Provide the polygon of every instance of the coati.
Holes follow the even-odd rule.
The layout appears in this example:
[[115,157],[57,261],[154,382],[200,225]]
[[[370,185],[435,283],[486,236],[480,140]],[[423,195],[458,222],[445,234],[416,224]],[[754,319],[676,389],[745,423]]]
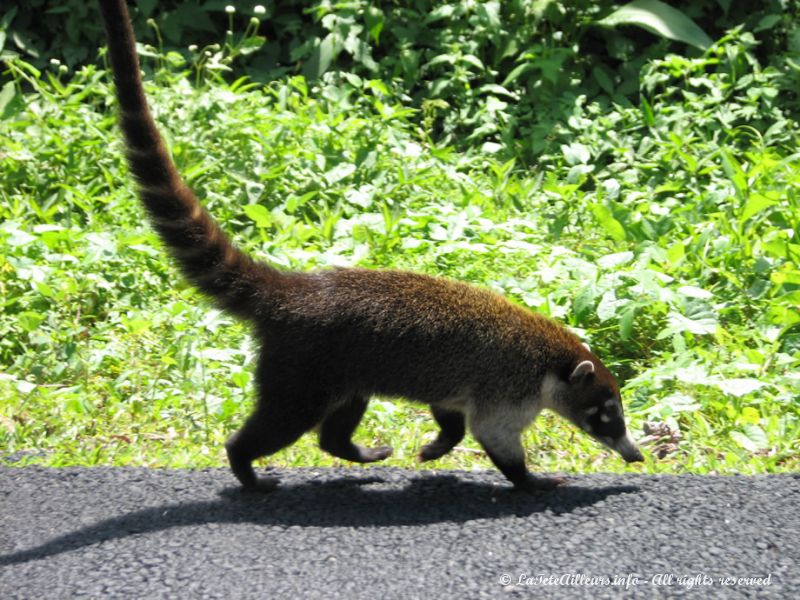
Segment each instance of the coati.
[[436,440],[423,446],[418,458],[428,461],[443,456],[462,440],[467,426],[500,471],[518,488],[525,490],[550,489],[564,480],[535,476],[527,471],[520,435],[542,409],[552,409],[631,462],[644,460],[626,430],[618,386],[607,368],[574,334],[552,321],[513,304],[493,292],[463,283],[407,272],[387,270],[336,269],[313,272],[285,272],[253,260],[233,245],[181,178],[161,138],[147,105],[126,0],[100,0],[129,165],[151,222],[188,280],[228,312],[250,322],[261,347],[256,372],[258,404],[241,429],[225,444],[231,468],[244,489],[271,490],[278,482],[272,478],[257,478],[251,462],[294,443],[305,432],[318,428],[320,448],[335,456],[359,463],[384,459],[392,453],[389,447],[365,448],[350,441],[372,394],[406,398],[429,404],[440,431]]

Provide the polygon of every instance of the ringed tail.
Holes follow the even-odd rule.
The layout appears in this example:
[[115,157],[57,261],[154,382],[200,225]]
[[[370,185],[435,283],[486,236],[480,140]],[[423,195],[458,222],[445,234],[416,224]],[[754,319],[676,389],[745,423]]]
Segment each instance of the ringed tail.
[[119,122],[124,135],[128,165],[138,185],[138,194],[148,213],[151,223],[178,263],[185,277],[221,307],[240,317],[253,318],[262,304],[265,291],[274,286],[282,274],[265,264],[256,262],[232,244],[226,235],[201,205],[193,191],[185,184],[168,152],[148,107],[144,91],[134,35],[125,0],[99,0],[106,32],[119,110]]

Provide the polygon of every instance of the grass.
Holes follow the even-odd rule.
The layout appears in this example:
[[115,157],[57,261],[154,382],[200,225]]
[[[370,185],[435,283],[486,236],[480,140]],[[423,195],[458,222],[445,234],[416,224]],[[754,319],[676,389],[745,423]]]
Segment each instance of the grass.
[[[532,469],[570,473],[625,470],[654,473],[751,473],[795,471],[800,467],[800,297],[797,127],[775,101],[776,73],[753,68],[734,77],[724,63],[747,49],[730,39],[714,61],[665,59],[643,72],[643,106],[603,107],[578,98],[560,135],[568,141],[532,165],[491,143],[460,151],[433,142],[422,118],[381,82],[329,76],[313,86],[298,76],[262,86],[210,78],[198,89],[183,72],[162,66],[147,85],[152,105],[181,171],[229,233],[252,254],[286,268],[307,270],[335,265],[404,268],[464,280],[495,289],[519,303],[563,321],[580,333],[624,383],[623,397],[634,438],[645,438],[646,463],[631,467],[552,415],[542,415],[525,437]],[[108,74],[88,66],[73,74],[42,74],[16,60],[2,95],[0,195],[0,448],[18,464],[196,467],[225,465],[223,442],[249,412],[254,349],[243,326],[216,311],[184,283],[143,218],[124,164]],[[364,444],[392,444],[396,451],[386,464],[412,468],[417,449],[436,434],[432,420],[424,406],[374,399],[356,437]],[[312,434],[266,461],[271,465],[322,466],[342,463],[319,451]],[[471,439],[430,468],[487,468],[490,464]]]

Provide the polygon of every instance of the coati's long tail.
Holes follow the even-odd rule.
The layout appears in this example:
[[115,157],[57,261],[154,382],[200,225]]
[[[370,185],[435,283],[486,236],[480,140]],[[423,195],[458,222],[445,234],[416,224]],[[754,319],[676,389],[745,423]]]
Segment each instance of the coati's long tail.
[[124,134],[130,168],[138,184],[139,195],[149,214],[153,226],[178,262],[183,273],[190,281],[224,308],[241,317],[250,318],[255,317],[267,291],[277,283],[282,274],[266,265],[258,263],[233,246],[225,234],[201,206],[196,196],[183,181],[166,148],[148,108],[143,86],[132,27],[125,0],[99,0],[106,30],[120,113],[120,124]]

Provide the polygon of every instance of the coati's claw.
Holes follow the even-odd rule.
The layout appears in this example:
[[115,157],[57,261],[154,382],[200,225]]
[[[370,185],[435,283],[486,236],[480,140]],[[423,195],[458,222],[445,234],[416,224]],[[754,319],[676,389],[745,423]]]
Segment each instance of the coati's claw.
[[559,477],[544,477],[531,475],[529,474],[526,479],[514,486],[516,490],[529,493],[536,492],[548,491],[566,483],[566,479]]

